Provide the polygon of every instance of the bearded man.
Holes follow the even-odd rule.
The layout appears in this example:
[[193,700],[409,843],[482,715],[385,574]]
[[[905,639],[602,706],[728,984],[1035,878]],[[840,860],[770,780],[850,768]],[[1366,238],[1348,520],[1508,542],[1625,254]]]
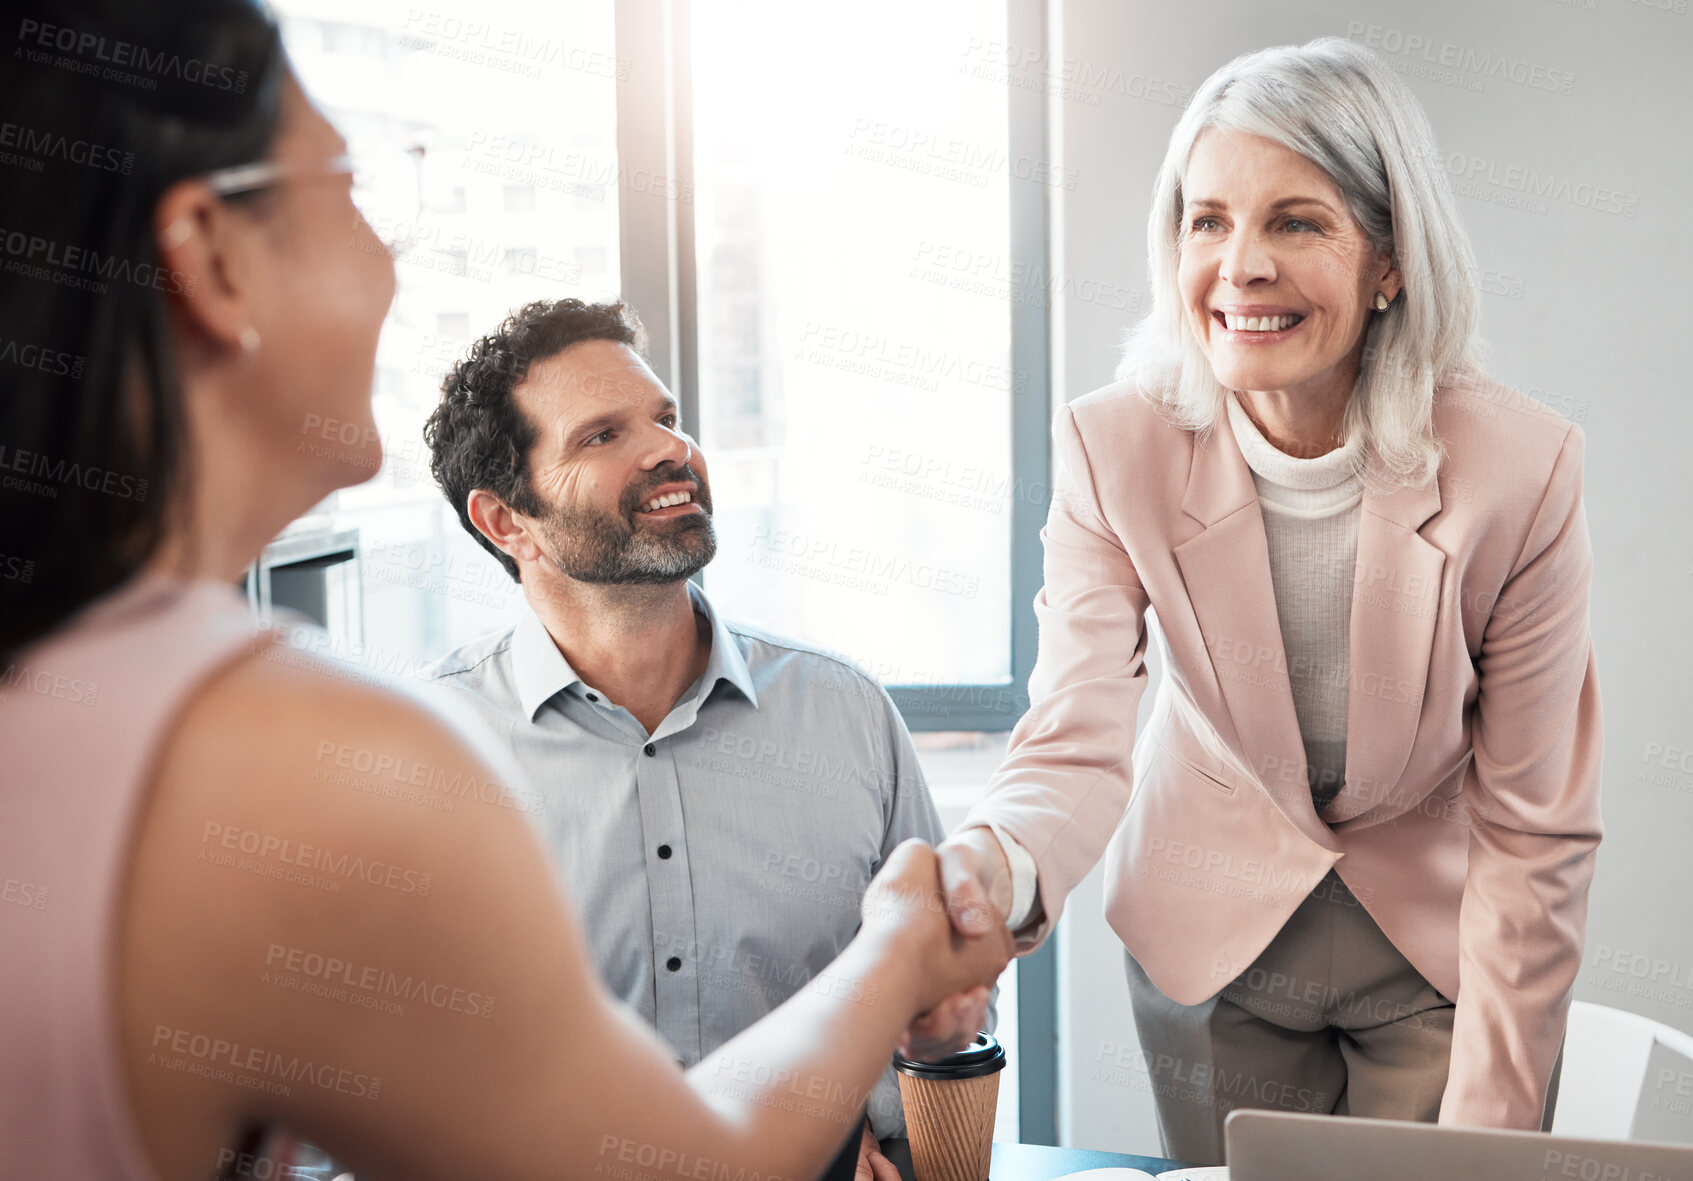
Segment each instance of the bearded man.
[[[646,364],[640,322],[626,306],[565,300],[530,303],[474,345],[443,382],[443,398],[425,428],[433,474],[466,530],[519,582],[526,605],[516,625],[464,645],[430,667],[433,680],[457,688],[508,745],[540,798],[543,833],[580,907],[601,980],[667,1039],[681,1067],[691,1066],[819,976],[859,927],[860,897],[885,858],[907,837],[937,843],[944,835],[906,727],[885,690],[856,667],[813,646],[725,620],[691,578],[717,550],[706,461],[680,420],[678,404]],[[898,1181],[875,1138],[904,1134],[903,1114],[892,1070],[866,1099],[866,1127],[842,1151],[863,1179]],[[988,1013],[945,1015],[947,1022],[993,1022]]]

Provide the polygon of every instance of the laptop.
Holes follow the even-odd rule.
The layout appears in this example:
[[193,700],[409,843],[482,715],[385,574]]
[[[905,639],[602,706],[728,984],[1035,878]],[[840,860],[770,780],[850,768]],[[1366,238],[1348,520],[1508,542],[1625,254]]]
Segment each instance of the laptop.
[[1230,1181],[1693,1181],[1693,1146],[1561,1137],[1544,1133],[1440,1126],[1434,1124],[1242,1109],[1229,1114],[1224,1128]]

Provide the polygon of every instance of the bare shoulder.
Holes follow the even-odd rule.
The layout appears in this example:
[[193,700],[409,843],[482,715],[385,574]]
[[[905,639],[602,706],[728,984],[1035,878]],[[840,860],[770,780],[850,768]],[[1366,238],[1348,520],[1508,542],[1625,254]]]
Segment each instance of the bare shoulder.
[[[204,687],[183,710],[161,753],[145,810],[136,865],[179,883],[191,879],[243,900],[244,913],[315,913],[330,931],[378,921],[405,900],[430,898],[438,880],[484,876],[502,849],[542,856],[521,815],[533,809],[535,795],[474,724],[452,716],[441,688],[372,682],[352,667],[270,646],[241,659]],[[370,906],[347,906],[351,898],[364,898]]]
[[312,810],[355,814],[370,810],[357,801],[381,801],[384,813],[403,803],[421,814],[451,814],[466,822],[469,803],[493,804],[497,813],[533,811],[537,802],[515,767],[478,724],[454,706],[452,694],[440,686],[375,676],[358,667],[294,650],[280,643],[263,647],[207,686],[182,713],[165,755],[175,760],[179,789],[207,788],[227,800],[227,784],[263,777],[270,787],[318,784],[315,799],[290,791],[272,792],[267,806],[286,808],[304,803]]
[[180,755],[214,756],[230,752],[232,736],[249,752],[285,759],[296,753],[306,732],[321,730],[344,734],[350,731],[407,738],[425,743],[465,741],[470,737],[446,712],[434,707],[431,698],[396,681],[375,677],[352,666],[296,650],[281,642],[261,646],[203,687],[181,714],[172,736],[171,748]]
[[[361,681],[337,665],[260,648],[204,684],[181,713],[160,752],[135,832],[118,940],[119,1014],[130,1093],[154,1161],[166,1173],[208,1172],[206,1152],[237,1140],[239,1128],[279,1116],[303,1128],[342,1104],[374,1097],[382,1087],[384,1045],[374,1009],[341,1000],[322,973],[329,962],[437,980],[470,982],[446,994],[467,1011],[494,990],[475,987],[478,965],[493,954],[475,940],[501,896],[533,898],[540,914],[563,906],[544,856],[514,802],[522,798],[478,749],[474,736],[456,729],[422,696]],[[273,1063],[334,1063],[323,1089],[265,1077]]]

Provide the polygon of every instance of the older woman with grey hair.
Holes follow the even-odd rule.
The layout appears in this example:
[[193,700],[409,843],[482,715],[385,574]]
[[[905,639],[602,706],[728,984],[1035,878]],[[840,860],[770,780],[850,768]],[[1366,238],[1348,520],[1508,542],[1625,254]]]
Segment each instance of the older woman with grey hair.
[[[1177,125],[1156,184],[1148,238],[1154,309],[1132,335],[1118,382],[1063,407],[1054,428],[1061,473],[1047,528],[1032,702],[986,795],[942,853],[950,909],[966,934],[1008,921],[1026,955],[1053,929],[1069,891],[1106,855],[1107,920],[1124,943],[1132,1004],[1146,1071],[1169,1156],[1220,1161],[1224,1116],[1242,1106],[1520,1128],[1548,1127],[1600,826],[1601,707],[1588,616],[1591,553],[1581,499],[1583,431],[1558,415],[1486,379],[1478,359],[1475,265],[1419,107],[1399,78],[1364,49],[1334,38],[1240,56],[1203,84]],[[1147,725],[1136,735],[1149,635],[1159,636],[1163,673]]]

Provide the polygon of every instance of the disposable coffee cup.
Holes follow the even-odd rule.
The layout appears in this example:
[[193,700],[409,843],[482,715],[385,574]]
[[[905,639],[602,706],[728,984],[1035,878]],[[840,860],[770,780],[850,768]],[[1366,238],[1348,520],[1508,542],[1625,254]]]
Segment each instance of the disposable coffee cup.
[[916,1061],[895,1053],[894,1062],[904,1109],[916,1181],[988,1181],[1000,1072],[1006,1065],[1006,1052],[993,1036],[983,1031],[968,1047],[936,1063]]

